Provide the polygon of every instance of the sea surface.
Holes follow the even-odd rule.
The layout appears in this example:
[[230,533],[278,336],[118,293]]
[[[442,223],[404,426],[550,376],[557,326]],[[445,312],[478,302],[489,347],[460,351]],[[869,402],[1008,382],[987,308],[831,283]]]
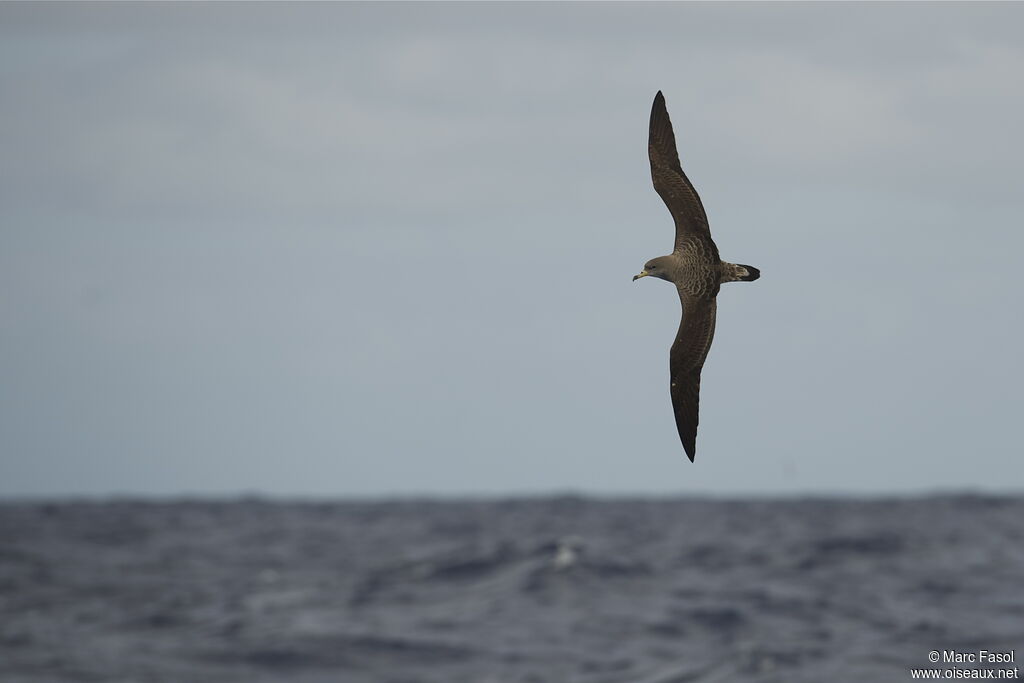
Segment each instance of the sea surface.
[[0,503],[0,682],[112,682],[575,683],[910,681],[912,667],[929,667],[928,652],[1014,651],[1017,662],[1024,657],[1024,498],[965,495],[873,500],[616,500],[567,497],[483,501],[281,502],[262,500],[153,502],[143,501]]

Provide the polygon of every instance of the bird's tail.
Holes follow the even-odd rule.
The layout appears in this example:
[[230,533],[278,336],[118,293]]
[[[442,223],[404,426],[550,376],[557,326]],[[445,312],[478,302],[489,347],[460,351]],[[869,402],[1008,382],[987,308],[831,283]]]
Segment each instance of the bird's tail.
[[738,264],[726,264],[727,266],[722,278],[722,282],[739,281],[752,281],[757,280],[760,276],[760,270],[750,265]]

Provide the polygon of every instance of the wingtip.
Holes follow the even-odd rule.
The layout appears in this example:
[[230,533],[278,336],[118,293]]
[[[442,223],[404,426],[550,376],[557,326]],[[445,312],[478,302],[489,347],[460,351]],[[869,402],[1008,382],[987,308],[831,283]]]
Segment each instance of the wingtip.
[[651,112],[651,125],[653,126],[658,125],[662,118],[667,117],[667,107],[663,93],[659,89],[652,103]]
[[685,453],[691,462],[695,461],[696,450],[695,437],[683,439],[683,443],[682,443]]

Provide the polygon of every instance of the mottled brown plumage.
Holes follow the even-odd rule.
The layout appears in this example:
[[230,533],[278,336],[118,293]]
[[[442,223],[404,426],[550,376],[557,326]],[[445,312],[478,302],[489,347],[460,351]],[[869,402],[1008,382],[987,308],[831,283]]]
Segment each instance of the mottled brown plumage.
[[665,203],[675,221],[675,244],[672,254],[651,259],[633,280],[650,275],[672,282],[676,286],[682,306],[682,319],[670,353],[670,390],[679,435],[686,453],[692,462],[695,457],[701,371],[713,340],[716,316],[716,298],[722,282],[757,280],[760,275],[759,270],[750,266],[720,261],[717,247],[711,237],[706,212],[696,191],[682,170],[679,160],[673,130],[661,91],[655,97],[651,113],[648,150],[654,187]]

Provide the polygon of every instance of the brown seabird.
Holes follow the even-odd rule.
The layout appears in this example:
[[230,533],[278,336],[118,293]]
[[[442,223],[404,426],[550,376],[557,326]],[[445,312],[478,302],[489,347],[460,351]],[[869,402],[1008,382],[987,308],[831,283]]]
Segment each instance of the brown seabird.
[[700,374],[713,339],[716,315],[716,299],[721,283],[759,279],[760,271],[752,266],[725,262],[720,259],[718,249],[711,237],[707,217],[700,198],[681,168],[672,127],[661,91],[654,98],[650,119],[648,151],[654,188],[664,201],[675,222],[675,244],[672,254],[651,259],[633,281],[649,275],[675,283],[682,306],[682,319],[670,353],[671,396],[679,435],[688,458],[694,461],[698,414]]

